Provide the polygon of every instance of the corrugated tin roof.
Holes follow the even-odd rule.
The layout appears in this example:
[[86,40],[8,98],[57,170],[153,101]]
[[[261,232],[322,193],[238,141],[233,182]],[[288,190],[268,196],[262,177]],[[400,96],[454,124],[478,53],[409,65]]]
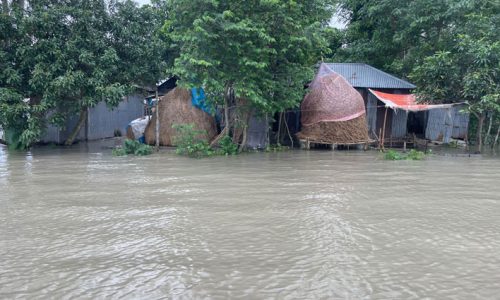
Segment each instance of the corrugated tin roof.
[[333,71],[341,75],[354,87],[363,88],[396,89],[415,89],[416,86],[404,80],[398,78],[394,76],[363,63],[326,63],[327,66]]

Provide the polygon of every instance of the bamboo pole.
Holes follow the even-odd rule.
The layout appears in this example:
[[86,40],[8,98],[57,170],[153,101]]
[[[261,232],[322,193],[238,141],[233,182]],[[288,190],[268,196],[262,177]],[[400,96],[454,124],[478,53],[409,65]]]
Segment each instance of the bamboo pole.
[[384,118],[384,120],[382,132],[382,147],[384,151],[385,149],[385,144],[384,146],[385,140],[386,129],[386,125],[387,117],[388,107],[386,107]]

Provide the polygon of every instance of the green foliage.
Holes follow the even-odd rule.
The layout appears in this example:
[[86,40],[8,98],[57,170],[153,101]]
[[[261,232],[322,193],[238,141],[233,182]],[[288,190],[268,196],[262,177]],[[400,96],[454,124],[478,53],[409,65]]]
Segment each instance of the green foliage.
[[154,85],[163,75],[167,63],[158,58],[166,56],[166,48],[158,33],[166,14],[156,6],[145,6],[139,7],[132,1],[79,0],[61,1],[39,0],[28,1],[24,10],[17,7],[16,1],[6,2],[8,10],[0,13],[0,124],[6,129],[11,128],[21,134],[22,143],[27,146],[37,141],[46,125],[45,119],[58,126],[63,126],[69,117],[103,101],[111,108],[116,107],[127,93],[132,92],[135,86]]
[[112,151],[112,155],[115,156],[126,156],[127,154],[126,150],[124,148],[120,147],[116,148],[115,147]]
[[334,50],[336,60],[367,63],[404,77],[409,77],[418,87],[417,91],[421,99],[434,103],[468,102],[470,110],[478,119],[483,120],[487,112],[495,115],[494,125],[500,124],[500,48],[500,2],[489,0],[430,0],[408,1],[391,0],[383,1],[349,0],[339,0],[341,14],[347,22],[347,29],[343,31],[343,47]]
[[140,156],[144,156],[149,155],[153,153],[153,149],[150,145],[143,144],[136,140],[132,140],[128,139],[124,141],[123,147],[121,147],[113,149],[112,154],[115,156],[133,155]]
[[296,106],[302,100],[304,93],[304,84],[311,80],[314,72],[313,66],[328,49],[326,40],[323,33],[335,7],[335,0],[262,1],[234,0],[209,1],[201,0],[170,0],[168,6],[169,16],[163,28],[164,33],[173,51],[178,53],[174,65],[173,72],[180,76],[182,85],[193,87],[203,86],[208,93],[217,96],[208,98],[220,105],[225,89],[234,89],[236,96],[249,100],[252,106],[264,112],[273,112]]
[[407,155],[406,158],[408,160],[423,160],[425,157],[425,153],[421,151],[418,151],[414,149],[411,149]]
[[384,159],[389,160],[402,160],[404,159],[402,154],[399,152],[391,149],[384,153]]
[[227,135],[222,138],[221,138],[219,142],[219,146],[220,148],[218,152],[222,155],[234,155],[238,154],[238,145],[234,143],[233,142],[231,137]]
[[174,139],[174,144],[177,146],[176,153],[180,155],[184,155],[195,158],[200,158],[215,155],[216,153],[210,146],[207,140],[202,137],[207,133],[204,131],[195,129],[195,124],[175,124],[172,126],[177,132],[177,133]]
[[407,153],[402,153],[391,149],[384,153],[384,159],[387,160],[422,160],[426,157],[424,152],[413,149],[412,149]]

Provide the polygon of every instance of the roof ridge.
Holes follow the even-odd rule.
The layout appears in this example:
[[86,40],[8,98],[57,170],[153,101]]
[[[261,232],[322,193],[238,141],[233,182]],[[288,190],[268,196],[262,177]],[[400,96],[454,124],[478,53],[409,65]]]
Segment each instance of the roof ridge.
[[391,74],[379,69],[367,64],[364,64],[367,66],[372,69],[377,70],[375,71],[381,72],[398,81],[400,81],[416,87],[415,85],[403,79],[397,77]]

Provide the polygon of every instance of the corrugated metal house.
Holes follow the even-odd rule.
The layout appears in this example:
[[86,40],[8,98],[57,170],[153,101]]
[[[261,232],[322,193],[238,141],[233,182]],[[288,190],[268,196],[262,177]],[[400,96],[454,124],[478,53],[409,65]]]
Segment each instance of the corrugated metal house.
[[[150,105],[145,105],[144,100],[149,100],[155,97],[155,87],[138,87],[149,94],[145,97],[139,94],[127,96],[114,110],[109,108],[102,102],[89,110],[88,116],[85,125],[80,131],[75,140],[88,140],[88,141],[114,137],[119,132],[123,135],[125,135],[130,122],[147,114],[150,114]],[[78,121],[78,115],[68,119],[63,130],[50,124],[41,140],[42,143],[55,143],[59,144],[64,143],[71,133],[72,130]],[[170,77],[157,86],[159,97],[163,96],[175,87],[178,79],[177,77]]]
[[[369,88],[375,90],[393,94],[410,94],[412,90],[416,88],[416,86],[408,82],[366,64],[360,63],[328,63],[327,66],[344,77],[362,96],[365,102],[367,113],[366,117],[367,119],[369,133],[372,138],[378,137],[383,126],[385,114],[384,104],[379,101],[374,95],[369,92]],[[399,137],[404,137],[406,134],[406,118],[402,115],[407,115],[395,110],[389,110],[386,119],[386,136]]]
[[[397,105],[389,106],[378,98],[370,90],[396,95],[409,95],[416,86],[411,83],[363,63],[328,63],[327,66],[333,71],[343,76],[362,96],[365,102],[367,123],[371,138],[377,138],[381,135],[385,135],[385,140],[397,140],[406,137],[409,133],[435,141],[449,142],[451,138],[465,139],[468,127],[469,115],[461,112],[463,105],[428,105],[424,108],[417,110],[413,110],[406,107]],[[385,125],[385,132],[381,133]]]
[[[113,137],[118,131],[125,136],[126,128],[131,121],[144,115],[144,97],[140,95],[127,96],[114,110],[109,108],[102,102],[94,107],[90,108],[86,122],[75,140],[96,140]],[[67,121],[64,130],[50,124],[41,140],[44,143],[56,143],[61,144],[68,138],[72,130],[78,121],[78,116],[74,116]]]

